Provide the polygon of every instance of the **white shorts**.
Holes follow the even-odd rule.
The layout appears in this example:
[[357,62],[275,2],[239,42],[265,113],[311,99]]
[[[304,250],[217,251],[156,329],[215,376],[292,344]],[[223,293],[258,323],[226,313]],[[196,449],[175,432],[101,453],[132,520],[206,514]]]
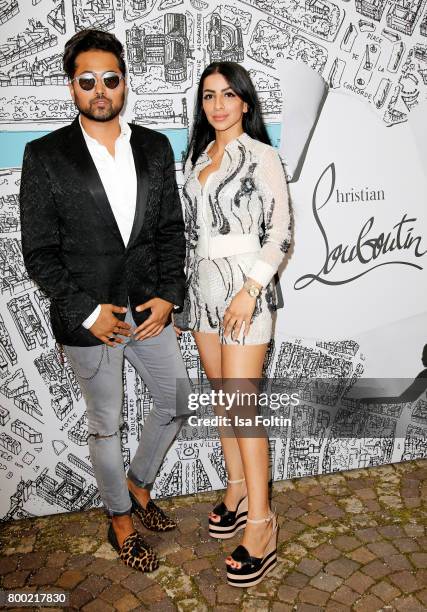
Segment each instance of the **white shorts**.
[[255,252],[214,259],[205,259],[195,255],[193,271],[189,285],[189,328],[193,331],[219,334],[221,344],[234,345],[255,345],[269,343],[272,333],[272,318],[276,308],[276,297],[274,280],[263,290],[257,300],[248,335],[244,337],[244,323],[238,336],[234,341],[230,335],[224,338],[223,321],[225,311],[233,298],[241,289],[254,262],[259,254]]

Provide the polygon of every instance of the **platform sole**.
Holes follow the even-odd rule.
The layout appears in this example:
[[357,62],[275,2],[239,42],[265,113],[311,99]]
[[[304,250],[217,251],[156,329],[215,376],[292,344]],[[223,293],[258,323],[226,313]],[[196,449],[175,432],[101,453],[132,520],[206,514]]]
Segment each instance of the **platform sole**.
[[223,527],[209,523],[209,534],[212,538],[221,539],[229,539],[233,537],[236,533],[246,527],[247,517],[247,513],[242,513],[235,521],[234,525],[226,527]]
[[227,570],[227,581],[229,585],[242,588],[247,588],[259,584],[267,574],[275,568],[277,564],[277,553],[275,551],[266,557],[261,567],[255,572],[251,574],[239,575],[235,573],[232,573]]

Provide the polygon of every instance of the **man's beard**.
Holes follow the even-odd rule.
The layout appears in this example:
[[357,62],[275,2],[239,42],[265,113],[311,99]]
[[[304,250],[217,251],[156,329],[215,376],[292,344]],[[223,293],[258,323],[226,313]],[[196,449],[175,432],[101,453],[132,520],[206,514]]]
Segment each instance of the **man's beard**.
[[[80,113],[87,118],[99,122],[106,122],[111,120],[115,118],[121,111],[124,105],[124,96],[121,102],[118,107],[114,108],[111,101],[105,98],[96,98],[91,102],[95,102],[98,100],[104,100],[110,105],[103,109],[98,109],[98,113],[91,110],[91,103],[88,110],[81,107],[76,103],[76,105]],[[100,112],[103,114],[98,114]]]

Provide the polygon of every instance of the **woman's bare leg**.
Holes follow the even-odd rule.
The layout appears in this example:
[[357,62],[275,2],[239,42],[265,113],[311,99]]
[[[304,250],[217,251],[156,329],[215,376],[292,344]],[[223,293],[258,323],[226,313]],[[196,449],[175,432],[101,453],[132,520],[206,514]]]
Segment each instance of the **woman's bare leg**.
[[[222,363],[221,346],[218,335],[213,333],[193,332],[193,336],[195,340],[204,369],[207,376],[211,383],[213,389],[218,390],[222,387]],[[219,428],[219,431],[225,463],[229,480],[241,480],[244,476],[243,467],[240,455],[240,450],[236,438],[230,436],[231,432],[231,428],[227,428],[226,432],[223,428]],[[230,485],[227,489],[223,501],[229,510],[235,510],[240,499],[246,495],[246,485],[244,481],[243,483]],[[220,518],[217,514],[210,513],[210,517],[215,521],[219,522]],[[218,408],[214,411],[221,416],[225,415],[225,410]]]
[[[247,437],[240,435],[237,440],[247,485],[249,505],[248,518],[255,519],[261,519],[268,516],[270,512],[268,493],[269,465],[268,442],[267,436],[253,437]],[[260,379],[262,375],[262,368],[268,344],[247,346],[222,345],[222,375],[224,379],[239,379],[237,383],[246,387],[243,391],[249,391],[250,386],[255,393],[255,388],[248,378]],[[251,556],[262,557],[271,533],[271,524],[266,525],[265,523],[256,524],[248,523],[245,529],[242,543],[248,550]],[[231,557],[227,557],[227,563],[235,567],[241,566],[238,562],[233,561]]]

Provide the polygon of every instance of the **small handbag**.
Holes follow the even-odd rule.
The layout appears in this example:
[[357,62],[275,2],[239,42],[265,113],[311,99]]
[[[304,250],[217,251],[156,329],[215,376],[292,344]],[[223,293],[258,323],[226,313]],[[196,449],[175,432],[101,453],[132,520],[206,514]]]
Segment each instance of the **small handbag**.
[[183,331],[188,331],[190,330],[189,326],[190,304],[188,296],[188,291],[186,290],[183,309],[177,312],[173,312],[173,321],[174,325]]

